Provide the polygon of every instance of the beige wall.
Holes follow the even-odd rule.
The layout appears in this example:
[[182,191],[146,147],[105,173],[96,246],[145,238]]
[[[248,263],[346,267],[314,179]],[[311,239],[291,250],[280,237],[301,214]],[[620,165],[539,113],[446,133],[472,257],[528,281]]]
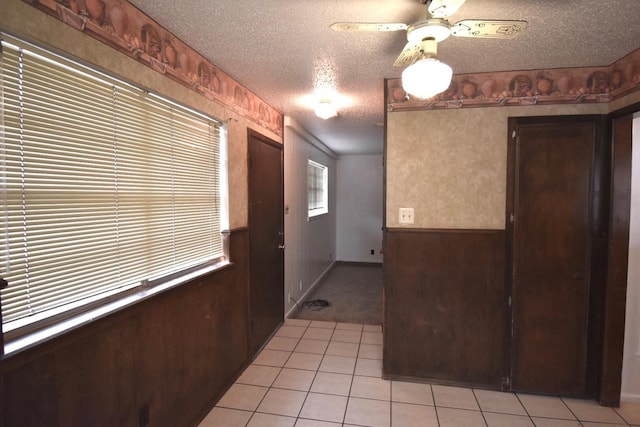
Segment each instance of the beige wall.
[[228,123],[229,169],[229,193],[230,225],[232,229],[248,225],[247,141],[247,128],[251,128],[276,141],[282,142],[282,138],[257,125],[218,103],[208,99],[155,71],[48,15],[20,0],[0,0],[0,30],[34,43],[65,53],[88,64],[94,65],[107,72],[179,102]]
[[[501,230],[505,228],[507,129],[509,117],[586,114],[605,114],[609,112],[608,104],[567,105],[475,108],[445,110],[391,112],[387,114],[386,193],[386,227],[397,227],[437,229],[494,229]],[[399,208],[414,208],[414,225],[399,225]]]

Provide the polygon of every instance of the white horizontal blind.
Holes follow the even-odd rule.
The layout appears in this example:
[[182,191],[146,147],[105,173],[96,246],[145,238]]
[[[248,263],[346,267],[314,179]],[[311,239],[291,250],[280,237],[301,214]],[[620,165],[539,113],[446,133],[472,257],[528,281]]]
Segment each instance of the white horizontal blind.
[[223,256],[220,228],[220,136],[219,123],[125,84],[12,40],[12,44],[3,42],[2,75],[4,134],[0,169],[4,176],[2,216],[6,226],[2,236],[2,248],[6,257],[0,268],[0,273],[10,284],[2,293],[3,322],[27,323],[46,314],[51,309],[64,307],[137,286],[144,280],[152,280]]
[[327,212],[328,208],[327,203],[327,167],[310,160],[308,162],[308,186],[307,190],[308,198],[308,212],[309,216],[312,216]]

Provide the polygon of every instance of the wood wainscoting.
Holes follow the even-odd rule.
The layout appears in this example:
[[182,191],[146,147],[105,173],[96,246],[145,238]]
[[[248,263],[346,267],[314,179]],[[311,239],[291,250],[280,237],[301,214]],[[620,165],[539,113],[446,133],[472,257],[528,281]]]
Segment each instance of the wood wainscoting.
[[384,291],[384,354],[383,367],[384,377],[394,379],[411,378],[434,382],[463,384],[495,389],[502,389],[505,347],[505,230],[431,230],[387,229],[385,234]]
[[0,426],[117,426],[121,427],[197,425],[249,362],[248,333],[248,230],[242,229],[231,232],[230,245],[232,265],[189,282],[35,347],[4,359],[0,363]]

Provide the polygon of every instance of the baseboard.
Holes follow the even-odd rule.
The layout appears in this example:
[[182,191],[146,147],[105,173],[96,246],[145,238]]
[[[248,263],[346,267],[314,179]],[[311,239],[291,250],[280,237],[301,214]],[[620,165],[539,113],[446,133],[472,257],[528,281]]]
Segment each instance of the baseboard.
[[338,265],[353,266],[366,267],[382,267],[383,264],[382,261],[340,261],[336,261],[337,266]]
[[[317,285],[321,283],[327,274],[334,268],[337,263],[338,262],[334,260],[320,275],[309,288],[299,299],[299,302],[303,302],[307,296]],[[294,305],[285,315],[285,319],[291,317],[289,316],[302,307],[297,306],[299,305]]]
[[621,402],[630,402],[628,403],[634,402],[632,403],[640,402],[640,394],[636,394],[622,393],[621,396]]

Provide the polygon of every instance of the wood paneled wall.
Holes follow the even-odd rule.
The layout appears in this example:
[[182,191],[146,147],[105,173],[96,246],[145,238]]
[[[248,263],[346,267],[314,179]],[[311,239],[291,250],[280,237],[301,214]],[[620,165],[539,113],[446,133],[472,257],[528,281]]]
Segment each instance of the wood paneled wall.
[[3,426],[65,426],[165,426],[169,427],[196,425],[207,413],[248,362],[248,231],[244,229],[232,232],[230,244],[232,265],[165,292],[70,333],[4,360],[0,364],[0,418]]
[[399,378],[411,377],[433,382],[467,384],[496,389],[501,387],[504,345],[505,232],[488,230],[411,230],[389,229],[385,232],[384,343],[384,377]]

